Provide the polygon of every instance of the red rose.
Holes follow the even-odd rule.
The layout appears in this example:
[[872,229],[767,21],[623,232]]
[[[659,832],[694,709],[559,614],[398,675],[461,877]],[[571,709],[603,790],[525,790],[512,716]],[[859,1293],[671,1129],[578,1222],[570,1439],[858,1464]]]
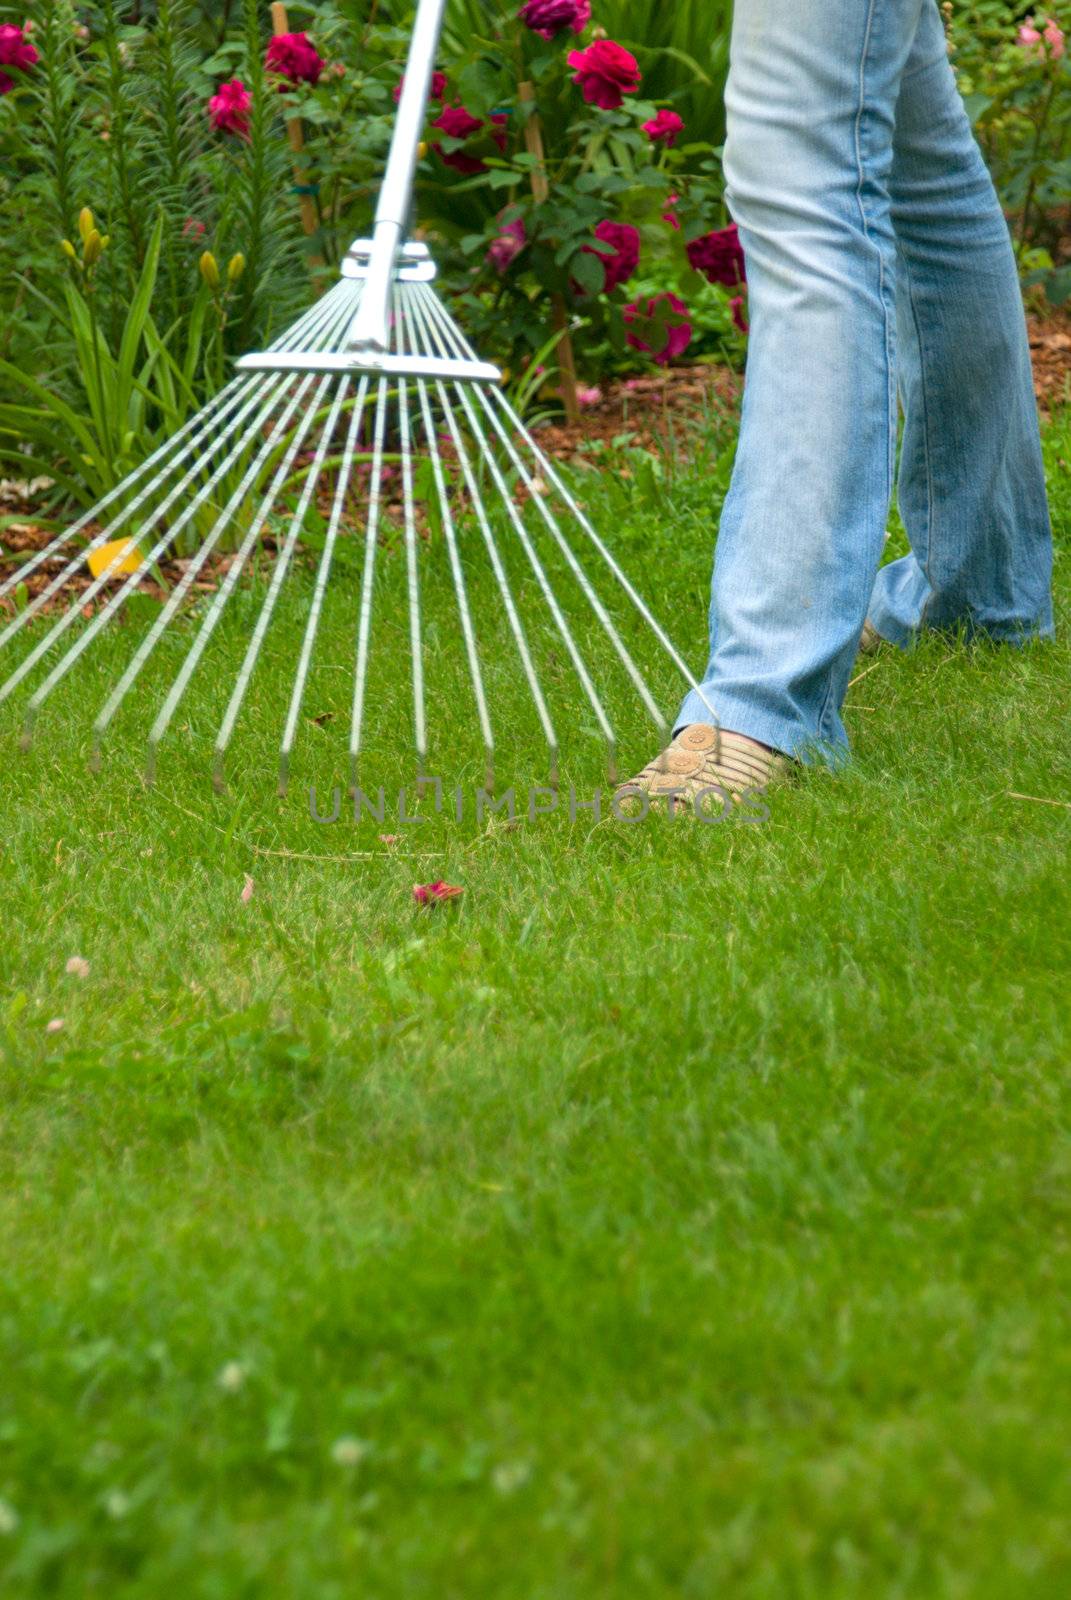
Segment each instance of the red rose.
[[[13,24],[2,24],[0,28],[0,66],[9,67],[24,72],[33,67],[39,59],[39,54],[35,47],[27,41],[25,29]],[[13,81],[4,73],[9,88],[14,86]]]
[[266,67],[292,83],[304,82],[313,85],[319,80],[325,64],[305,32],[276,35],[269,42],[266,53]]
[[[429,94],[431,99],[441,103],[446,93],[447,83],[446,74],[439,70],[435,70],[432,76]],[[393,97],[396,103],[400,102],[404,81],[404,75],[393,90]]]
[[591,0],[526,0],[519,14],[526,26],[549,42],[567,27],[575,34],[580,34],[591,19]]
[[585,49],[571,52],[568,57],[568,64],[575,69],[574,79],[581,87],[585,101],[607,110],[619,109],[626,93],[634,93],[639,87],[641,76],[637,61],[626,49],[611,40],[597,40]]
[[[691,342],[692,330],[684,303],[674,294],[666,292],[655,296],[642,305],[632,304],[625,308],[624,319],[628,329],[627,342],[629,346],[652,356],[657,364],[666,365],[682,353]],[[661,348],[656,350],[650,342],[650,338],[661,338]],[[660,336],[656,330],[660,327],[664,330]]]
[[664,143],[668,148],[674,145],[678,136],[684,129],[683,120],[677,113],[667,109],[660,109],[655,117],[641,125],[652,143]]
[[631,225],[605,220],[596,225],[595,237],[609,247],[609,253],[590,245],[583,246],[583,252],[595,255],[603,263],[605,274],[603,292],[609,292],[630,278],[638,266],[640,251],[640,237],[637,229]]
[[235,79],[221,85],[208,104],[208,113],[214,127],[220,131],[231,132],[241,137],[248,137],[250,112],[252,105],[252,95],[240,79]]
[[710,282],[734,287],[746,281],[745,263],[736,223],[726,228],[711,232],[687,243],[686,252],[690,265],[707,277]]
[[[504,113],[495,113],[486,122],[472,115],[462,106],[446,106],[440,115],[431,125],[453,139],[468,140],[478,134],[484,134],[494,142],[500,154],[504,152],[507,144],[506,126],[508,119]],[[432,146],[445,164],[465,175],[474,175],[487,169],[484,160],[461,149],[446,152],[439,143]]]

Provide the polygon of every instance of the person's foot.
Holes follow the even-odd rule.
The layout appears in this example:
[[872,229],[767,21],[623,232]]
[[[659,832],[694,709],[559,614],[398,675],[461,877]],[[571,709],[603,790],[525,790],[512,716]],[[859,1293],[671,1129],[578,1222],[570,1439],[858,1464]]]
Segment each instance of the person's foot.
[[871,655],[877,652],[886,642],[868,619],[864,623],[860,640],[859,649],[859,655]]
[[681,731],[667,748],[628,783],[619,788],[614,798],[622,814],[627,816],[642,804],[640,793],[656,798],[665,797],[675,810],[693,806],[701,794],[708,808],[723,810],[726,796],[737,799],[746,793],[763,792],[770,783],[786,778],[792,768],[791,760],[765,745],[735,732],[717,729],[704,723],[693,723]]

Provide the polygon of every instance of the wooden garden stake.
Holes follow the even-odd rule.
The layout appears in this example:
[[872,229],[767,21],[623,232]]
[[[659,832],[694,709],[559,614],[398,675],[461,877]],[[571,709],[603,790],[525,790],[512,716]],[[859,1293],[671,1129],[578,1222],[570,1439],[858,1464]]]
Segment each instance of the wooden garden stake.
[[[295,185],[298,191],[301,217],[305,235],[311,237],[317,232],[319,225],[316,208],[307,181],[307,169],[302,159],[304,151],[304,137],[302,119],[298,116],[287,118],[287,128],[290,147],[295,159],[293,168]],[[273,31],[276,36],[290,33],[287,9],[281,0],[274,0],[271,9]],[[309,255],[309,268],[314,273],[325,266],[323,259],[319,254]]]
[[[557,292],[552,297],[553,326],[562,334],[556,348],[560,374],[560,392],[568,421],[573,424],[580,421],[574,352],[568,326],[568,313],[564,296]],[[549,183],[546,175],[544,147],[541,118],[534,109],[525,120],[524,135],[526,150],[538,163],[531,169],[531,186],[533,197],[538,205],[549,199]],[[519,98],[529,104],[535,102],[535,88],[529,81],[519,85]]]

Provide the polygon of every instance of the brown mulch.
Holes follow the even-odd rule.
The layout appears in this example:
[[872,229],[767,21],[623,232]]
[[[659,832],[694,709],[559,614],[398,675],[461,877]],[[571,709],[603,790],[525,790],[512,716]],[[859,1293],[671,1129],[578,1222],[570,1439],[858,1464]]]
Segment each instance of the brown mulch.
[[[742,389],[742,375],[716,365],[681,365],[640,377],[613,380],[586,392],[580,422],[541,426],[538,435],[540,446],[551,458],[567,459],[594,445],[626,440],[632,447],[657,452],[664,449],[671,432],[680,440],[701,416],[732,411]],[[1049,414],[1054,406],[1071,400],[1071,310],[1027,317],[1037,399],[1044,414]],[[21,556],[45,549],[54,535],[33,520],[48,481],[0,480],[0,513],[19,518],[0,532],[0,586],[12,567],[4,556]],[[162,600],[189,570],[189,560],[171,559],[159,564],[166,590],[148,574],[140,581],[139,590]],[[227,555],[210,558],[190,587],[191,600],[217,589],[233,558]],[[33,600],[49,585],[71,556],[66,548],[25,579],[26,594]],[[48,604],[68,604],[86,591],[93,581],[85,568],[78,569]],[[262,541],[256,559],[273,560],[276,546],[270,536]],[[0,600],[0,616],[13,614],[17,597],[11,593]],[[385,511],[393,509],[389,492]]]
[[1054,405],[1071,402],[1071,309],[1058,312],[1048,312],[1043,318],[1036,315],[1028,315],[1028,329],[1034,375],[1035,389],[1041,409],[1048,416]]

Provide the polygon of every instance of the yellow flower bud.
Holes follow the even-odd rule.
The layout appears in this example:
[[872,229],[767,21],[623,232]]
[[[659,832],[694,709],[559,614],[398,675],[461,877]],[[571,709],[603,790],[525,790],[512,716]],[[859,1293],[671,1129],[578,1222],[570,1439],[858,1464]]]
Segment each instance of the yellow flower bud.
[[427,141],[421,141],[418,146],[418,158],[422,160],[426,157],[428,148]]
[[79,213],[78,226],[81,239],[84,247],[95,226],[94,212],[88,207],[83,207]]
[[61,251],[71,260],[77,262],[77,253],[73,244],[70,240],[65,238],[61,242]]
[[211,251],[205,251],[199,259],[199,269],[204,282],[213,290],[218,289],[221,281],[217,262]]
[[104,242],[98,230],[94,227],[89,232],[84,241],[83,252],[83,263],[87,269],[91,267],[99,260],[104,248]]
[[239,251],[231,259],[228,265],[227,275],[229,284],[236,284],[244,273],[246,266],[246,257]]

